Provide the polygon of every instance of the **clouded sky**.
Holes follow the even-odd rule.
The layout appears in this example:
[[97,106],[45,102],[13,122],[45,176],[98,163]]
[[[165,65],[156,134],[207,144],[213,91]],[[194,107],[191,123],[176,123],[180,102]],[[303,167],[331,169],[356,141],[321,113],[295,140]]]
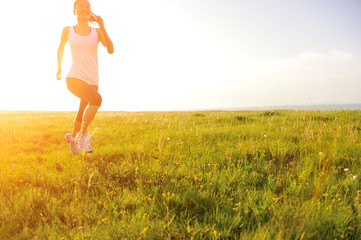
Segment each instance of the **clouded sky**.
[[[116,49],[113,55],[108,55],[103,47],[99,45],[100,91],[104,99],[101,110],[123,110],[127,111],[150,110],[167,110],[288,105],[301,105],[331,103],[361,103],[361,2],[357,0],[297,0],[293,1],[281,0],[171,0],[134,0],[130,1],[108,0],[90,0],[93,12],[103,18],[108,32]],[[0,89],[0,110],[77,110],[79,100],[66,90],[65,79],[56,81],[57,62],[56,55],[63,27],[77,24],[73,12],[73,0],[19,0],[1,2],[0,13],[3,32],[0,42],[1,75],[2,85]],[[66,46],[63,64],[63,76],[65,76],[71,63],[70,48]]]

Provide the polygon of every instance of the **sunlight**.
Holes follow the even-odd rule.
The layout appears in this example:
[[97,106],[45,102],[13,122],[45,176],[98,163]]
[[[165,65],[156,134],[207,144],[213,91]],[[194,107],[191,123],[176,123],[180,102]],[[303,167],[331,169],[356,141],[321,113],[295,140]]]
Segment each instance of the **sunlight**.
[[[320,20],[320,15],[306,10],[308,6],[321,7],[321,3],[297,3],[300,11],[294,12],[295,7],[288,4],[259,4],[231,1],[165,1],[161,0],[120,2],[105,0],[90,0],[94,13],[102,16],[108,32],[114,44],[114,55],[109,55],[103,47],[99,45],[99,90],[104,100],[101,110],[149,110],[211,108],[266,105],[287,102],[287,104],[307,104],[310,97],[317,100],[318,104],[332,99],[339,89],[339,84],[343,84],[342,92],[336,102],[361,102],[357,91],[361,74],[354,66],[358,66],[361,53],[358,38],[352,30],[359,29],[359,21],[351,22],[350,18],[343,15],[337,15],[337,20],[349,29],[342,28],[318,34],[323,26],[329,26],[328,21],[334,21],[333,10],[342,8],[356,19],[357,15],[352,4],[333,5],[323,15],[319,26],[311,24]],[[11,23],[3,26],[4,32],[11,32],[11,38],[1,38],[0,48],[3,67],[1,76],[6,86],[0,89],[0,110],[77,110],[78,100],[67,90],[64,78],[68,72],[71,61],[69,46],[65,47],[62,68],[63,80],[57,81],[55,76],[57,69],[56,55],[62,30],[66,26],[72,26],[77,22],[73,13],[73,0],[51,1],[41,0],[34,2],[21,0],[21,9],[18,1],[6,1],[0,9],[0,17],[3,22]],[[339,73],[337,79],[330,80],[321,65],[315,64],[312,74],[297,75],[301,82],[323,82],[324,92],[311,91],[311,96],[295,90],[295,86],[287,79],[295,79],[293,71],[273,71],[272,67],[275,62],[286,62],[310,51],[317,55],[329,54],[335,50],[353,58],[347,59],[348,69],[344,64],[334,65],[334,71]],[[28,19],[32,27],[24,27],[23,19]],[[274,95],[267,90],[274,87],[279,93]],[[273,72],[271,77],[264,76],[270,68]],[[297,33],[289,31],[291,27],[301,29]],[[18,14],[13,14],[7,9],[17,9]],[[289,22],[280,17],[284,12]],[[300,88],[307,89],[309,85],[301,84]],[[284,85],[280,79],[284,79],[288,84]],[[313,76],[324,76],[317,79]],[[337,80],[338,84],[332,84]]]

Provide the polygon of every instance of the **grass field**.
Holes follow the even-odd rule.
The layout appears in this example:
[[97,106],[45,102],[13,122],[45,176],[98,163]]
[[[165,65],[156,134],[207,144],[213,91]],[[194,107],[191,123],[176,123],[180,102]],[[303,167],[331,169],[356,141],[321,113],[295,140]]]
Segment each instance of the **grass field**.
[[71,155],[63,136],[71,130],[75,112],[0,112],[0,239],[361,239],[361,111],[327,111],[323,112],[291,111],[266,111],[232,112],[153,112],[139,113],[117,112],[99,112],[89,132],[97,137],[93,140],[94,154]]

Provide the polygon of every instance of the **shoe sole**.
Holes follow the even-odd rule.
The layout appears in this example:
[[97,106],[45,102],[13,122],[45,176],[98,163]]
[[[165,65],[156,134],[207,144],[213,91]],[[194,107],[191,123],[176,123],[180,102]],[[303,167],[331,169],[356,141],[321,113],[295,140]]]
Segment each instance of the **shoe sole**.
[[79,151],[83,152],[84,153],[93,153],[93,151],[84,151],[79,149]]
[[79,151],[86,153],[93,153],[93,150],[83,150],[79,148]]

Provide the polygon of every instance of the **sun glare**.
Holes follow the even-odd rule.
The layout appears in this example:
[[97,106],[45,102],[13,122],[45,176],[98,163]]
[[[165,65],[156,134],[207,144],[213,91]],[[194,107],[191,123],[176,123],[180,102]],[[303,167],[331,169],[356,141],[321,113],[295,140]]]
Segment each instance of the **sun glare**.
[[[331,18],[330,13],[324,13],[318,27],[309,23],[317,21],[320,17],[301,8],[292,16],[293,9],[288,4],[258,5],[250,2],[240,4],[233,1],[125,1],[125,2],[90,0],[93,12],[103,17],[108,32],[114,44],[114,55],[109,55],[103,47],[99,45],[99,90],[104,100],[101,110],[166,110],[267,105],[285,102],[289,104],[308,103],[310,97],[320,103],[332,100],[339,102],[361,102],[358,92],[361,73],[358,67],[361,62],[359,43],[353,43],[357,36],[351,31],[360,27],[342,15],[337,15],[337,19],[350,30],[346,33],[344,28],[319,35],[317,30]],[[62,66],[62,81],[56,81],[57,61],[56,56],[62,30],[66,26],[76,25],[76,19],[73,13],[73,0],[53,1],[40,0],[35,2],[21,0],[22,8],[17,7],[18,1],[7,1],[0,9],[0,19],[10,24],[3,25],[4,32],[11,32],[11,38],[1,38],[0,50],[3,67],[0,75],[5,85],[0,90],[0,110],[76,110],[78,101],[66,88],[65,80],[71,61],[69,45],[65,47]],[[290,65],[299,63],[299,56],[323,56],[317,59],[301,59],[303,65],[291,69]],[[309,82],[321,83],[327,89],[317,93]],[[299,30],[296,35],[289,34],[290,23],[295,23]],[[300,70],[301,66],[312,66],[312,75]],[[279,13],[287,13],[288,24],[280,19]],[[31,26],[24,27],[22,19],[31,19]],[[337,72],[337,79],[328,76],[327,72]],[[20,14],[15,15],[6,9],[16,9]],[[275,95],[268,91],[274,87],[274,91],[280,91]],[[306,2],[297,6],[313,6]],[[350,9],[350,5],[344,4],[344,10]],[[272,68],[279,63],[289,64]],[[341,89],[343,94],[333,94]],[[313,38],[306,41],[304,36]],[[309,19],[301,14],[309,14]],[[295,91],[296,87],[305,91]],[[346,55],[351,57],[344,59]]]

